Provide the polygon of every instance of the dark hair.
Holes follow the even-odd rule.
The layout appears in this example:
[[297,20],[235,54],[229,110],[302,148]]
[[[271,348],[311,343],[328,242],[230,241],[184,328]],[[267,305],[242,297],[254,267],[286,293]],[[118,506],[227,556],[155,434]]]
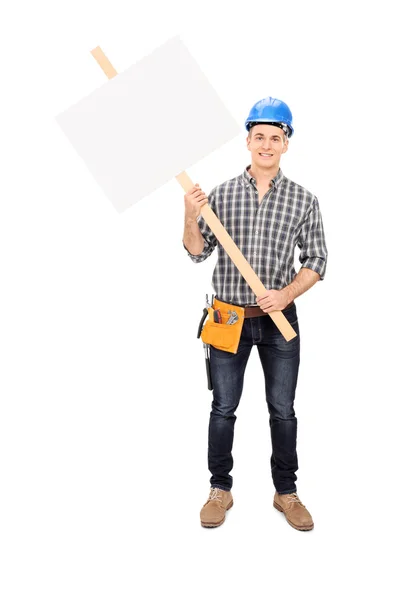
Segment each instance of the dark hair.
[[279,127],[282,131],[284,135],[284,142],[288,139],[288,135],[284,129],[279,125],[281,124],[273,123],[263,123],[253,122],[249,124],[249,128],[248,135],[251,140],[252,132],[252,128],[257,125],[264,124],[270,124]]

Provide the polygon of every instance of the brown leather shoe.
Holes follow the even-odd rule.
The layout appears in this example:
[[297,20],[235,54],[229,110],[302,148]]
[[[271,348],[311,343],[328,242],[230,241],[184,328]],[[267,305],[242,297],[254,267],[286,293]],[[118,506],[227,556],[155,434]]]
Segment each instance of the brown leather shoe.
[[230,509],[233,504],[233,500],[231,492],[212,487],[207,501],[204,505],[200,513],[201,523],[202,527],[215,527],[219,526],[224,522],[226,511]]
[[297,530],[306,531],[313,529],[314,525],[312,518],[309,512],[301,502],[297,494],[298,493],[284,494],[278,494],[276,491],[273,504],[276,509],[284,513],[289,524]]

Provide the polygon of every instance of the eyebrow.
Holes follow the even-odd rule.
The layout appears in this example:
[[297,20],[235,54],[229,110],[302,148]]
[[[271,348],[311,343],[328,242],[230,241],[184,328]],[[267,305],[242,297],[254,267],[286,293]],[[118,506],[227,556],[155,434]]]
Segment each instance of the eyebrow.
[[[254,137],[259,136],[265,137],[264,134],[260,133],[253,134],[256,136]],[[277,137],[281,139],[282,139],[281,136],[278,135],[278,134],[274,134],[271,136],[269,137]]]

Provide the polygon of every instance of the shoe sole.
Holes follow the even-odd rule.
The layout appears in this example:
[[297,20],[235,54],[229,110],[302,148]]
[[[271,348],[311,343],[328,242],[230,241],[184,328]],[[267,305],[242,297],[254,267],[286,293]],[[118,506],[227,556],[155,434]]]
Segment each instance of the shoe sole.
[[273,505],[276,509],[284,514],[287,521],[292,527],[298,530],[303,531],[308,531],[313,529],[314,528],[314,524],[310,526],[297,526],[290,521],[283,510],[274,500]]
[[[223,524],[225,520],[225,514],[223,518],[219,523],[208,523],[201,521],[201,526],[205,527],[206,528],[214,528],[219,526]],[[228,505],[226,508],[226,512],[227,511],[233,506],[233,499]]]

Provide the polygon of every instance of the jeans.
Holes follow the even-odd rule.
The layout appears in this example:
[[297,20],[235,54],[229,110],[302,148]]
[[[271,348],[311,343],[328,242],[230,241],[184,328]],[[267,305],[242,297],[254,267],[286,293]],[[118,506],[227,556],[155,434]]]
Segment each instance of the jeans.
[[245,370],[253,345],[257,346],[264,374],[266,399],[268,408],[272,447],[272,453],[270,461],[272,477],[276,491],[281,494],[296,492],[296,485],[298,464],[296,447],[297,435],[297,420],[294,410],[294,403],[300,359],[300,335],[295,305],[282,311],[298,335],[287,343],[269,315],[245,318],[237,354],[229,353],[210,346],[210,362],[213,385],[213,398],[209,424],[208,441],[208,468],[212,475],[210,479],[211,486],[230,491],[233,481],[230,472],[233,466],[232,448],[234,435],[235,415],[242,393]]

